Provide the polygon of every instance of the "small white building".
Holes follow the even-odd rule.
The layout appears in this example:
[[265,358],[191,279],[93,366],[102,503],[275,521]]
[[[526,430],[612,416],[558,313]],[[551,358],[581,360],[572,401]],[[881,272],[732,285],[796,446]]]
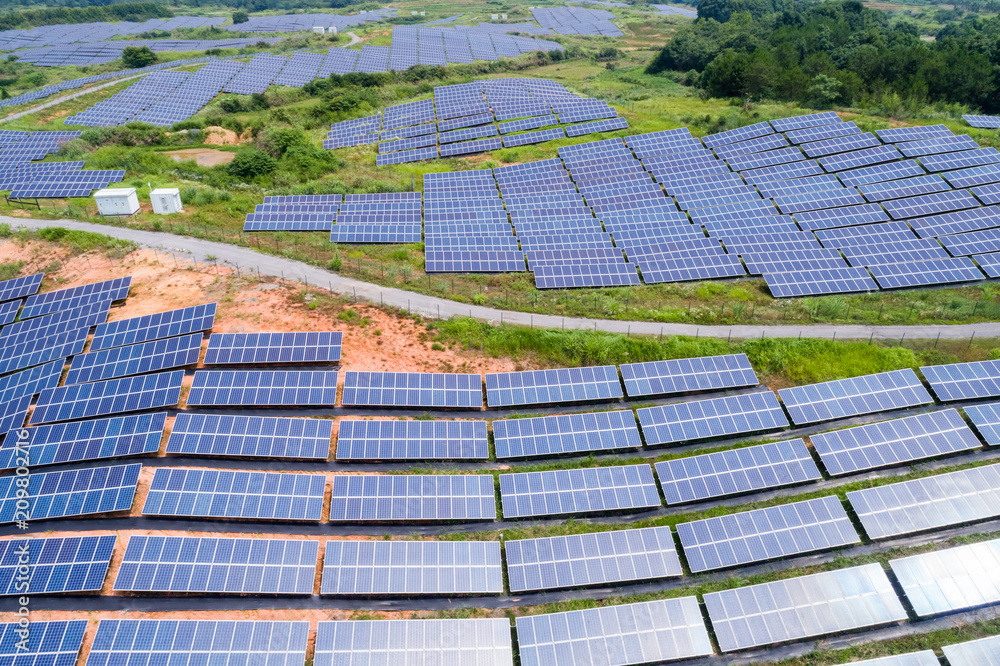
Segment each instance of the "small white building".
[[501,14],[501,19],[503,20],[507,20],[508,16],[507,14]]
[[150,195],[153,210],[154,214],[167,215],[182,212],[183,208],[181,199],[178,188],[159,188],[152,191]]
[[95,193],[94,198],[97,204],[99,213],[104,216],[128,216],[136,214],[140,208],[135,188],[106,188]]
[[311,31],[317,34],[324,34],[326,29],[322,26],[314,26]]
[[491,14],[491,19],[493,20],[497,20],[499,19],[499,15],[497,14]]

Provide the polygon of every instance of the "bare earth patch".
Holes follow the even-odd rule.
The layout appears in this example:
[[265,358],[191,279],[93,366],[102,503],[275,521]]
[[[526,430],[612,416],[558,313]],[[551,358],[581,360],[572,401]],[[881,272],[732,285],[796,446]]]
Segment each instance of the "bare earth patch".
[[165,154],[169,155],[176,161],[190,160],[194,159],[199,166],[210,167],[231,162],[236,157],[234,153],[212,149],[200,148],[196,149],[185,149],[166,152]]

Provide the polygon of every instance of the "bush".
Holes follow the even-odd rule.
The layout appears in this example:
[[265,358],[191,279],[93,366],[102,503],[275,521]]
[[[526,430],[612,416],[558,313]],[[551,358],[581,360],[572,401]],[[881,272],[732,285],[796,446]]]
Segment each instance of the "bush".
[[163,145],[167,141],[166,133],[162,128],[142,123],[131,123],[125,126],[111,127],[97,127],[84,130],[80,137],[83,142],[97,147],[114,145],[123,146],[140,146]]
[[148,47],[144,46],[140,47],[130,46],[123,49],[121,58],[123,65],[127,68],[141,68],[149,66],[157,62],[157,55]]
[[245,107],[240,97],[238,96],[225,96],[220,101],[220,108],[227,113],[239,113],[244,111]]
[[256,148],[245,148],[238,151],[234,159],[226,168],[227,172],[233,176],[248,181],[254,178],[272,173],[277,167],[277,161],[270,155]]
[[245,23],[249,21],[249,15],[247,11],[243,10],[235,10],[232,15],[232,21],[234,25],[239,24]]

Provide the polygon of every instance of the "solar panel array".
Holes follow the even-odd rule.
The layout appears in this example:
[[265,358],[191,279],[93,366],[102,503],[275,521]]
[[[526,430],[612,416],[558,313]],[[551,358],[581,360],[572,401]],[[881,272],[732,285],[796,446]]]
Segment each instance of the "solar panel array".
[[571,666],[582,663],[627,664],[655,663],[713,655],[714,651],[696,597],[688,597],[556,613],[517,617],[516,624],[520,659],[523,666]]
[[628,397],[654,395],[665,395],[698,391],[725,389],[757,385],[758,381],[747,356],[743,353],[730,355],[638,363],[621,365],[621,371]]
[[[907,615],[881,565],[870,564],[705,594],[704,600],[720,649],[727,652],[903,621]],[[767,621],[779,617],[780,622]]]
[[804,386],[779,389],[778,393],[782,399],[794,424],[799,425],[852,416],[904,408],[934,402],[912,369],[899,370]]
[[182,620],[156,620],[100,619],[88,659],[92,666],[110,666],[140,654],[157,663],[168,663],[185,666],[230,659],[244,663],[267,663],[276,666],[300,666],[304,664],[309,628],[309,622]]
[[616,365],[577,368],[499,373],[488,373],[485,378],[487,403],[490,407],[604,400],[612,400],[623,396]]
[[499,542],[466,541],[462,542],[411,541],[327,541],[323,567],[321,595],[440,595],[463,594],[500,594],[504,591]]
[[700,572],[743,565],[750,563],[788,557],[814,551],[835,548],[861,542],[840,501],[835,495],[810,500],[701,520],[677,525],[677,531],[691,572]]
[[289,369],[283,370],[197,370],[186,401],[188,406],[333,406],[336,402],[337,370],[302,370]]
[[135,411],[141,411],[176,405],[179,401],[184,371],[177,370],[165,372],[45,389],[40,395],[31,417],[33,425]]
[[83,643],[87,626],[87,619],[65,621],[34,621],[26,637],[26,642],[22,642],[24,635],[24,627],[18,621],[0,624],[0,657],[7,663],[22,663],[26,666],[71,666],[76,663],[78,655]]
[[500,493],[504,517],[509,519],[538,516],[647,509],[662,506],[650,465],[633,465],[627,466],[500,474]]
[[160,468],[156,470],[143,507],[143,515],[176,516],[262,520],[319,521],[322,513],[325,484],[325,474],[305,474]]
[[[117,539],[114,535],[103,536],[61,537],[22,539],[10,539],[0,542],[0,595],[49,594],[101,591]],[[22,564],[27,566],[28,572],[19,571]]]
[[482,391],[482,381],[479,374],[347,371],[345,375],[342,404],[346,406],[421,407],[481,408],[483,404]]
[[1000,466],[989,465],[846,493],[847,498],[870,538],[880,539],[996,517],[1000,512]]
[[31,474],[28,489],[28,501],[30,505],[27,510],[18,508],[19,496],[15,476],[0,477],[0,523],[10,523],[19,520],[42,520],[126,511],[131,508],[141,465],[134,464]]
[[654,527],[587,534],[506,541],[505,548],[510,589],[512,593],[681,576],[682,570],[675,548],[671,529],[664,527]]
[[317,563],[319,542],[314,540],[286,539],[189,537],[131,535],[114,584],[115,591],[150,592],[195,592],[221,594],[269,594],[308,595],[312,593]]
[[956,410],[948,409],[879,423],[812,435],[811,440],[826,469],[834,476],[981,448],[981,443]]
[[334,421],[317,419],[179,413],[174,422],[166,447],[166,454],[181,454],[191,456],[215,456],[222,457],[328,459]]
[[509,619],[501,618],[474,619],[320,621],[317,627],[314,666],[360,666],[365,663],[408,664],[420,662],[442,664],[462,663],[468,666],[509,666],[513,664],[512,642]]
[[951,401],[1000,396],[1000,361],[983,361],[933,366],[925,366],[920,368],[938,399],[945,402]]
[[641,448],[642,442],[632,411],[614,411],[492,421],[497,459],[553,455]]
[[637,409],[637,414],[647,445],[657,445],[769,430],[785,427],[789,425],[776,396],[770,392],[763,392]]
[[340,421],[337,441],[336,456],[338,460],[432,460],[477,459],[484,460],[489,458],[486,421],[370,421],[345,419]]
[[331,363],[339,361],[341,356],[342,332],[336,331],[277,333],[215,333],[209,339],[204,365],[238,364],[243,365],[281,363]]
[[488,474],[441,475],[359,475],[335,476],[333,483],[330,522],[359,521],[468,521],[491,520],[496,519],[496,508],[493,476]]
[[993,540],[946,549],[893,560],[889,564],[901,587],[917,616],[924,617],[974,608],[1000,602],[1000,541]]
[[952,645],[943,646],[942,650],[951,666],[974,666],[978,665],[991,666],[996,666],[997,661],[1000,654],[1000,637],[994,636]]

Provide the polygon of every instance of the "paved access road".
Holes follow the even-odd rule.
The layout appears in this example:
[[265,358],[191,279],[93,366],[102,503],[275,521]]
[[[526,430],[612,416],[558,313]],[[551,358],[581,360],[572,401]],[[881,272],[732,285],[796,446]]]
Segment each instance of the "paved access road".
[[448,318],[456,316],[469,316],[480,320],[549,328],[581,329],[644,335],[678,335],[742,339],[758,337],[805,337],[861,339],[877,338],[884,339],[915,339],[989,337],[1000,337],[1000,322],[953,325],[881,326],[849,325],[737,326],[698,326],[688,324],[578,318],[525,313],[464,304],[441,298],[378,285],[342,276],[336,273],[297,261],[261,253],[249,248],[166,233],[131,229],[70,220],[41,220],[0,216],[0,222],[15,228],[37,229],[52,226],[99,233],[135,242],[140,246],[203,262],[209,254],[226,264],[257,270],[262,274],[305,282],[345,295],[407,310],[427,318]]

